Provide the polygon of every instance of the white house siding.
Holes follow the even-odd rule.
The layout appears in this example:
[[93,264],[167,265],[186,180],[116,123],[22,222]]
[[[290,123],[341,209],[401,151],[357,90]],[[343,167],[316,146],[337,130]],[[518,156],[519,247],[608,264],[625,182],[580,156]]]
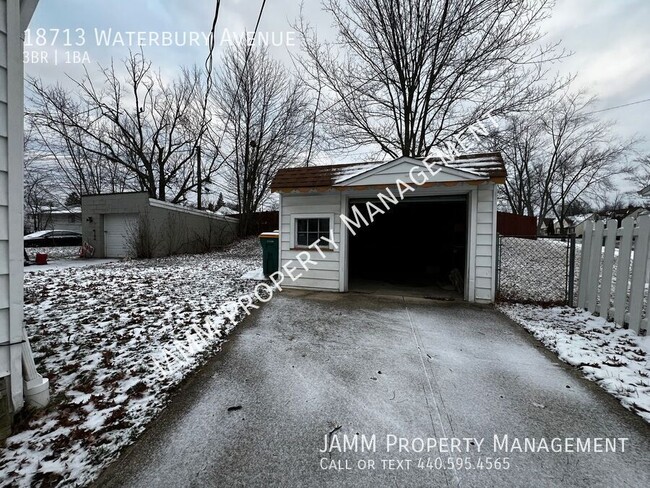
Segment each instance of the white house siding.
[[22,33],[27,24],[36,5],[36,0],[0,0],[0,343],[5,343],[0,348],[0,378],[3,382],[9,376],[12,409],[16,410],[23,406],[24,379],[27,391],[47,389],[47,383],[36,374],[29,344],[25,339],[23,324],[23,177],[23,94]]
[[81,211],[79,208],[79,212],[69,212],[61,211],[49,212],[45,211],[38,215],[38,222],[40,222],[40,229],[34,229],[34,215],[27,215],[24,224],[24,229],[25,233],[31,233],[37,230],[66,230],[78,232],[81,232],[82,227],[81,220]]
[[[301,251],[292,249],[293,232],[290,224],[297,215],[334,216],[334,238],[340,249],[328,253],[323,261],[315,251],[310,252],[318,265],[310,267],[309,272],[304,272],[301,267],[297,271],[305,274],[300,279],[292,283],[291,287],[323,290],[346,291],[345,274],[345,264],[346,234],[341,235],[341,223],[339,215],[346,211],[347,198],[371,198],[376,196],[378,190],[339,190],[330,192],[288,193],[281,194],[280,207],[281,229],[280,263],[291,267],[298,266],[296,255]],[[466,298],[470,301],[486,303],[494,301],[496,254],[496,183],[486,182],[460,183],[420,188],[408,196],[423,196],[468,195],[468,254],[466,274]],[[406,248],[403,258],[407,267],[411,258]],[[365,179],[358,184],[367,183]],[[373,179],[380,180],[374,174]],[[409,176],[404,175],[404,182]]]
[[[306,193],[294,194],[285,194],[281,195],[280,230],[280,266],[288,265],[289,269],[298,266],[296,256],[302,250],[293,248],[292,220],[298,215],[309,215],[315,217],[332,217],[335,243],[340,244],[340,237],[341,223],[339,217],[342,206],[342,199],[341,192],[336,192],[310,194]],[[338,291],[340,287],[340,249],[323,252],[327,257],[321,258],[316,251],[311,251],[318,264],[314,266],[309,266],[308,272],[299,267],[294,274],[300,273],[304,274],[297,281],[289,284],[289,278],[286,278],[287,287],[297,287],[301,288]]]
[[[0,343],[19,343],[22,339],[22,259],[20,251],[22,230],[22,99],[22,50],[20,46],[20,14],[17,1],[0,0]],[[15,406],[22,406],[21,346],[17,345],[0,347],[0,376],[10,376],[11,395]]]
[[77,213],[61,214],[52,215],[51,222],[47,227],[49,229],[64,230],[68,230],[77,232],[81,232],[82,225],[81,222],[81,212]]

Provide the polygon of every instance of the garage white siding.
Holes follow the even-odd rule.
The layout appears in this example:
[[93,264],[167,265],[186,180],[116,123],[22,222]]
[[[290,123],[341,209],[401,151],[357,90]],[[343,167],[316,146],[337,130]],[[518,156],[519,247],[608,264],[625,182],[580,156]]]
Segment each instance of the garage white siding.
[[483,184],[476,191],[476,241],[474,250],[475,262],[475,273],[474,300],[478,302],[492,302],[494,298],[494,292],[496,232],[496,215],[495,184]]
[[[338,291],[346,291],[346,251],[345,226],[341,235],[342,224],[339,215],[344,212],[348,198],[363,198],[376,196],[376,190],[346,190],[325,192],[282,193],[280,204],[280,240],[280,264],[293,267],[299,266],[296,257],[301,250],[295,248],[293,241],[295,237],[292,222],[298,216],[310,216],[333,217],[334,225],[334,237],[340,249],[326,253],[324,260],[313,250],[313,259],[319,263],[306,272],[300,268],[296,271],[304,275],[290,286],[302,288]],[[466,274],[465,278],[467,282],[466,298],[470,301],[483,302],[493,302],[495,297],[496,233],[496,183],[483,181],[472,183],[461,182],[426,188],[419,188],[411,196],[427,196],[468,195],[468,232]],[[411,254],[406,242],[403,254],[393,258],[403,260],[406,266],[416,265],[417,256]]]
[[116,258],[128,257],[130,251],[128,243],[129,236],[134,232],[138,224],[138,214],[106,214],[104,217],[104,231],[105,257]]
[[[281,267],[285,265],[291,268],[299,266],[296,257],[303,249],[296,249],[293,241],[295,237],[292,232],[293,221],[299,216],[306,216],[326,218],[331,218],[333,222],[334,239],[337,244],[341,241],[340,237],[341,225],[339,217],[342,197],[340,191],[330,193],[304,194],[286,194],[281,197],[281,222],[280,263]],[[321,257],[316,251],[310,251],[318,265],[310,266],[308,272],[299,267],[294,274],[300,273],[304,274],[292,286],[303,288],[338,291],[340,286],[340,249],[325,251],[325,258]]]
[[[342,182],[341,185],[352,187],[357,186],[380,185],[393,185],[398,179],[406,183],[410,181],[410,171],[415,167],[419,169],[415,172],[415,178],[420,179],[423,177],[418,172],[423,172],[427,178],[431,178],[430,172],[425,167],[422,162],[408,158],[405,160],[401,158],[394,162],[380,167],[367,173],[351,177]],[[464,181],[470,181],[474,179],[472,175],[445,166],[442,172],[441,170],[433,179],[438,183],[456,183]]]

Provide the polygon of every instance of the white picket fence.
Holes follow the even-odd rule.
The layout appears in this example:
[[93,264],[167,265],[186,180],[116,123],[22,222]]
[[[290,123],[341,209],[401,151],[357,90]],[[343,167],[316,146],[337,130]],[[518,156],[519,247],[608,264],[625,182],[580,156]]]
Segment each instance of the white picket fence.
[[611,320],[620,325],[626,325],[637,333],[644,329],[648,331],[648,263],[650,244],[650,216],[644,215],[636,219],[630,218],[623,220],[621,227],[617,228],[617,220],[591,222],[586,225],[583,237],[577,306]]

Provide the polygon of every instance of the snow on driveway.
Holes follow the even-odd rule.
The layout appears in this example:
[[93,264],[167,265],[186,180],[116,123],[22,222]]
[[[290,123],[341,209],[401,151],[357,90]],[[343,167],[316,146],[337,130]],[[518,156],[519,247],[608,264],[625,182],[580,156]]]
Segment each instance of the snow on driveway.
[[165,404],[172,389],[188,373],[219,348],[218,342],[193,355],[182,370],[162,375],[150,359],[175,341],[187,344],[186,332],[191,325],[202,325],[206,319],[216,319],[223,332],[229,332],[235,324],[226,316],[215,317],[220,306],[252,291],[257,282],[241,279],[242,274],[259,268],[261,255],[258,239],[252,239],[239,243],[226,251],[200,255],[186,255],[162,259],[119,262],[90,267],[57,269],[25,274],[25,321],[40,372],[50,379],[52,400],[49,408],[23,419],[0,450],[0,486],[83,485],[93,480],[101,468],[115,458],[121,448],[131,443]]
[[589,313],[568,307],[559,306],[546,308],[538,305],[500,304],[499,308],[513,320],[523,326],[563,361],[579,368],[585,377],[595,382],[618,399],[628,409],[650,422],[650,337],[643,337]]

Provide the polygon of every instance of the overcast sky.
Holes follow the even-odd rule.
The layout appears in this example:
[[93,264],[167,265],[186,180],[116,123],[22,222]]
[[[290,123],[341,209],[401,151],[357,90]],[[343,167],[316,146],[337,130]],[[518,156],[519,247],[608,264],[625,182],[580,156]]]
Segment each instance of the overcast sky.
[[[26,74],[40,76],[49,81],[65,81],[66,75],[79,76],[83,69],[83,63],[65,64],[68,60],[75,61],[73,51],[79,51],[79,61],[90,61],[88,68],[92,71],[96,63],[109,63],[111,58],[121,59],[128,55],[129,41],[126,32],[133,31],[158,34],[160,44],[165,31],[180,33],[179,42],[185,37],[186,46],[161,47],[149,46],[144,48],[145,54],[166,74],[173,74],[180,64],[203,64],[207,51],[203,34],[209,31],[215,2],[208,0],[41,0],[30,26],[28,51],[47,52],[47,61],[35,53],[35,62],[26,64]],[[578,85],[586,88],[599,97],[598,110],[650,98],[650,0],[559,0],[553,17],[545,26],[551,40],[562,40],[564,47],[575,53],[558,67],[561,71],[577,74]],[[271,49],[278,58],[288,61],[287,50],[298,50],[297,41],[293,42],[290,24],[299,14],[299,1],[268,0],[260,26],[261,32],[282,45]],[[246,30],[253,30],[261,0],[223,0],[217,31],[216,57],[220,52],[220,45]],[[624,136],[638,135],[650,140],[650,101],[600,113],[601,117],[617,121],[617,131]],[[321,11],[319,0],[305,0],[305,13],[324,37],[331,33],[329,16]],[[53,46],[36,47],[38,28],[62,29]],[[66,47],[64,29],[70,29],[70,42],[83,45]],[[54,33],[48,30],[40,42],[52,43]],[[650,142],[646,141],[639,147],[643,152],[650,153]],[[188,45],[193,34],[195,39],[193,46]],[[136,39],[130,48],[137,49]],[[110,34],[109,46],[104,45]],[[121,43],[116,33],[122,34]]]

